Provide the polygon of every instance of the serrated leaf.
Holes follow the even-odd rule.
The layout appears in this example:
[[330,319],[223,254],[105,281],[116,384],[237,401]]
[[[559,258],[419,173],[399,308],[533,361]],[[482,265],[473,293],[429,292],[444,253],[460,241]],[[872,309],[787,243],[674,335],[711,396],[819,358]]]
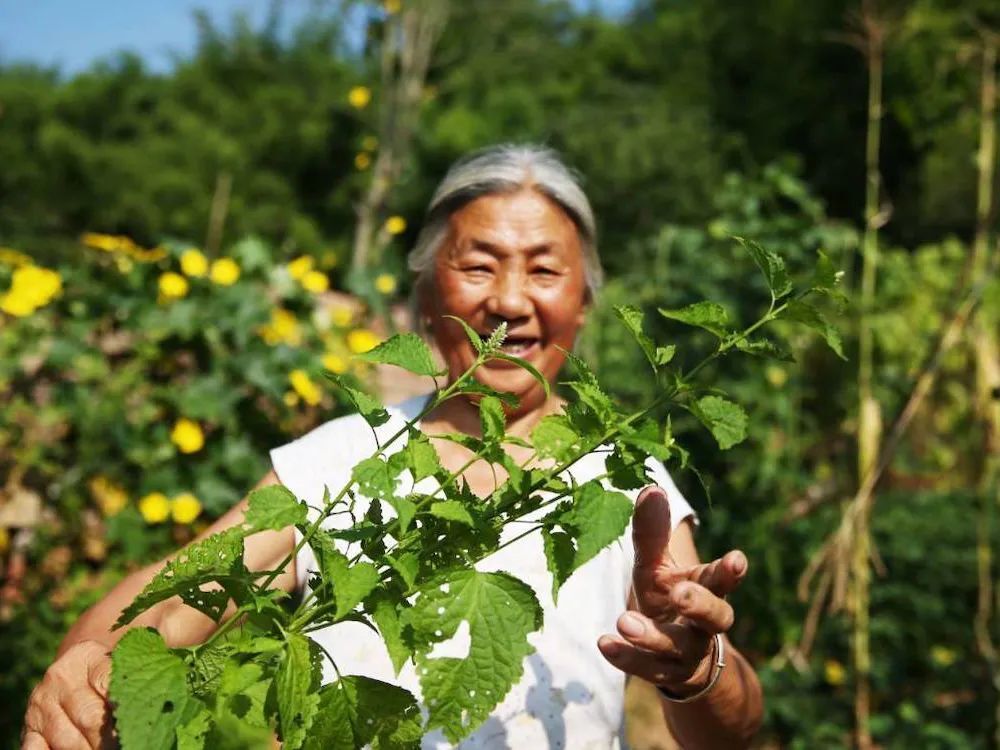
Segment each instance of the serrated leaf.
[[[530,587],[506,573],[484,573],[473,570],[464,570],[452,574],[418,596],[409,618],[418,644],[417,663],[424,700],[429,710],[428,729],[441,727],[448,739],[456,743],[480,725],[523,674],[523,659],[533,650],[526,636],[542,626],[542,611]],[[470,641],[468,656],[464,658],[429,658],[430,647],[453,637],[463,621],[468,624]]]
[[757,242],[739,237],[734,237],[738,242],[748,251],[764,277],[770,291],[775,299],[785,296],[793,289],[789,278],[782,258],[772,251],[763,247]]
[[177,729],[188,724],[206,707],[189,693],[186,668],[183,659],[170,651],[159,634],[151,628],[136,628],[127,632],[112,651],[112,669],[109,694],[115,708],[115,718],[119,741],[123,750],[170,750],[174,747]]
[[396,513],[399,525],[400,533],[406,533],[416,513],[416,506],[414,502],[406,497],[390,497],[385,499]]
[[203,592],[200,587],[221,578],[235,579],[227,589],[229,595],[246,593],[246,586],[237,585],[241,577],[249,584],[249,575],[243,563],[243,540],[245,533],[243,529],[234,527],[192,544],[180,552],[174,559],[167,563],[135,599],[124,609],[115,625],[114,630],[127,624],[151,606],[174,596],[184,596],[186,602],[215,619],[222,614],[218,612],[219,596],[210,592]]
[[552,458],[561,463],[571,458],[580,444],[580,437],[564,415],[549,415],[540,420],[531,433],[531,441],[540,458]]
[[666,461],[671,455],[671,446],[672,438],[668,439],[668,431],[663,430],[655,421],[645,418],[637,423],[632,430],[624,432],[618,437],[618,441],[627,445],[633,446],[662,461]]
[[648,478],[644,461],[647,455],[645,451],[637,446],[619,441],[616,445],[614,451],[605,458],[605,465],[608,475],[609,482],[618,489],[628,490],[635,489],[641,489],[650,483]]
[[831,325],[817,308],[809,303],[798,300],[791,301],[779,317],[786,320],[797,322],[819,333],[831,349],[843,360],[847,359],[843,352],[842,341],[839,331]]
[[709,395],[697,400],[692,406],[692,411],[695,415],[712,433],[721,449],[726,450],[743,441],[747,435],[748,416],[742,407],[735,403],[719,396]]
[[360,602],[377,586],[380,580],[377,569],[371,562],[358,562],[351,566],[347,556],[332,547],[322,551],[322,559],[318,559],[324,580],[332,587],[336,603],[335,619],[340,619],[355,609]]
[[819,291],[828,292],[836,289],[839,284],[840,276],[837,270],[830,259],[822,250],[817,250],[817,261],[813,276],[811,281],[810,288]]
[[660,363],[657,356],[657,349],[655,343],[641,330],[644,316],[642,311],[636,307],[629,305],[623,305],[614,307],[615,314],[624,324],[638,344],[655,372]]
[[470,527],[475,527],[475,522],[463,503],[455,500],[447,500],[433,503],[430,508],[431,515],[446,520],[461,523]]
[[618,422],[620,418],[611,399],[598,385],[576,381],[572,381],[567,384],[576,394],[579,400],[579,404],[583,405],[596,419],[601,428],[607,428]]
[[756,339],[749,339],[743,338],[736,341],[736,348],[741,351],[756,356],[765,357],[787,362],[795,362],[794,357],[790,351],[785,347],[771,340],[762,338]]
[[666,346],[660,346],[656,347],[655,354],[656,363],[661,366],[668,364],[672,360],[675,355],[676,349],[676,345],[668,345]]
[[419,571],[419,559],[418,555],[412,552],[404,552],[395,557],[391,556],[387,558],[391,567],[399,573],[408,588],[412,587],[416,581],[416,577]]
[[352,478],[357,484],[360,491],[366,496],[373,499],[386,499],[394,496],[397,482],[387,462],[378,456],[372,456],[357,463],[352,470]]
[[499,399],[491,396],[484,396],[479,403],[479,409],[483,442],[498,443],[504,436],[506,422],[502,404]]
[[308,637],[291,632],[287,637],[287,647],[275,676],[275,690],[278,713],[278,723],[284,750],[296,750],[302,746],[308,736],[319,706],[319,696],[317,692],[320,685],[322,673],[319,649]]
[[394,335],[369,351],[356,355],[358,359],[373,363],[397,366],[415,374],[433,377],[445,374],[448,371],[438,368],[434,361],[431,350],[421,337],[416,334],[407,332]]
[[548,570],[552,573],[552,595],[554,603],[558,601],[558,591],[573,572],[573,562],[576,555],[576,551],[572,536],[564,531],[556,531],[547,526],[542,528],[543,547]]
[[279,531],[291,526],[306,522],[308,507],[299,501],[292,492],[282,485],[274,484],[254,490],[248,494],[248,506],[243,523],[248,526],[247,533],[254,533],[265,530]]
[[212,715],[206,708],[202,708],[191,720],[176,729],[176,750],[205,750],[207,736],[212,727]]
[[500,352],[495,352],[489,355],[489,359],[497,359],[517,365],[531,374],[533,378],[541,384],[547,397],[550,395],[550,385],[547,379],[530,363],[518,357]]
[[[261,665],[253,662],[241,663],[232,661],[227,664],[221,679],[215,701],[216,717],[228,717],[248,727],[256,728],[260,745],[270,740],[271,733],[267,716],[266,701],[272,682],[271,676],[265,674]],[[278,641],[277,652],[285,648],[285,641]]]
[[663,317],[708,330],[720,339],[728,336],[731,332],[728,313],[725,308],[715,302],[701,301],[679,309],[670,309],[658,308],[659,312]]
[[496,390],[474,380],[469,380],[461,383],[456,392],[468,394],[480,394],[486,396],[492,396],[499,399],[505,405],[513,409],[517,408],[520,402],[518,397],[515,394]]
[[444,315],[443,317],[453,320],[460,324],[477,354],[481,354],[484,349],[483,342],[478,333],[467,324],[464,320],[459,317],[451,315]]
[[623,534],[632,515],[633,503],[624,493],[609,490],[595,480],[581,486],[578,490],[572,506],[560,519],[560,524],[575,530],[576,554],[574,561],[574,570],[591,559],[601,550]]
[[397,606],[409,607],[405,602],[401,604],[388,598],[387,594],[379,593],[372,607],[372,616],[385,644],[393,665],[394,670],[397,676],[403,665],[410,659],[412,653],[403,636],[403,627]]
[[368,746],[374,750],[418,750],[422,734],[422,724],[419,708],[412,694],[402,688],[364,676],[350,675],[322,688],[319,694],[319,716],[305,745],[305,750],[354,750]]
[[405,466],[412,472],[414,482],[418,482],[424,478],[432,476],[442,468],[437,452],[425,434],[416,430],[411,430],[406,444],[401,451]]
[[557,347],[562,351],[565,356],[567,361],[572,365],[578,380],[594,385],[600,385],[596,376],[584,360],[572,352],[561,347]]
[[377,427],[389,421],[390,416],[380,401],[374,397],[350,385],[346,380],[331,372],[324,372],[325,376],[343,390],[365,421],[373,428]]

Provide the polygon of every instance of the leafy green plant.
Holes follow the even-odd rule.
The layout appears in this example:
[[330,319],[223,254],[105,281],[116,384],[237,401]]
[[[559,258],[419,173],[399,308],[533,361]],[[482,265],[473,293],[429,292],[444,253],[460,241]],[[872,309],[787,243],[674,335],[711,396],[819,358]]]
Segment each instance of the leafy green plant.
[[[526,637],[542,625],[542,611],[531,587],[509,574],[480,572],[474,565],[524,534],[541,533],[555,594],[573,572],[626,531],[633,504],[623,492],[647,485],[647,457],[688,465],[687,453],[671,434],[671,410],[683,409],[697,417],[724,450],[746,438],[748,418],[743,408],[715,389],[697,384],[696,377],[709,362],[736,352],[785,357],[779,342],[761,335],[767,324],[784,319],[816,329],[835,350],[840,340],[812,299],[816,294],[837,295],[838,274],[822,253],[811,280],[795,293],[782,259],[754,242],[740,240],[763,274],[771,295],[765,312],[749,326],[739,328],[722,306],[708,301],[659,312],[666,318],[703,329],[717,339],[714,351],[686,371],[672,366],[675,348],[649,338],[639,309],[621,306],[616,313],[639,346],[658,385],[657,395],[642,408],[623,414],[581,359],[567,352],[577,376],[565,384],[575,397],[561,413],[544,417],[533,430],[530,442],[506,434],[504,404],[515,405],[512,395],[494,391],[474,380],[475,369],[491,359],[505,359],[526,369],[548,390],[549,383],[527,362],[503,353],[504,325],[485,340],[461,321],[478,356],[470,368],[444,387],[438,387],[420,412],[354,466],[349,482],[325,493],[317,513],[285,487],[271,486],[251,493],[243,523],[188,547],[166,567],[124,611],[115,627],[125,626],[149,607],[175,596],[220,623],[215,633],[201,646],[170,649],[153,629],[130,629],[114,650],[111,689],[122,746],[204,748],[237,731],[248,747],[277,731],[286,747],[414,747],[424,732],[439,728],[454,743],[475,729],[521,677],[523,658],[532,650]],[[332,684],[320,686],[322,659],[334,660],[307,633],[346,620],[362,621],[379,632],[397,671],[411,658],[417,667],[428,718],[424,721],[413,696],[398,687],[359,675],[342,675]],[[456,442],[507,473],[507,479],[485,498],[476,497],[454,472],[445,471],[429,438],[416,427],[422,417],[450,398],[477,398],[482,428],[480,438],[462,434],[433,436]],[[294,526],[302,533],[297,546],[275,570],[262,574],[248,572],[242,558],[244,541],[250,534]],[[399,334],[360,357],[365,361],[392,365],[435,379],[440,376],[425,344],[414,334]],[[307,594],[295,607],[285,606],[270,584],[307,544],[319,562]],[[374,431],[391,419],[382,405],[346,380],[332,376]],[[605,454],[605,474],[581,484],[564,481],[563,472],[594,450]],[[452,637],[463,620],[469,625],[471,645],[466,658],[434,657],[434,647]],[[533,450],[529,459],[518,464],[504,449],[510,443]],[[429,494],[399,480],[404,476],[438,483]],[[323,524],[334,514],[349,514],[352,523],[339,530]],[[517,536],[502,541],[501,531],[519,521]],[[359,497],[371,500],[366,512],[359,510]],[[223,616],[231,599],[236,612]]]

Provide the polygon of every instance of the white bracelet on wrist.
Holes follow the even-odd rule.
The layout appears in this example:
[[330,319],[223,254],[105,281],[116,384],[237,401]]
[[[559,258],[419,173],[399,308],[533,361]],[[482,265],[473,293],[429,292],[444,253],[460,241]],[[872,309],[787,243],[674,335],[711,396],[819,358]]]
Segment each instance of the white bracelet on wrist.
[[703,689],[689,696],[680,697],[675,695],[662,686],[656,685],[659,694],[665,699],[674,703],[688,703],[700,699],[711,691],[717,683],[725,666],[724,655],[724,641],[721,634],[714,634],[715,654],[712,672],[708,683]]

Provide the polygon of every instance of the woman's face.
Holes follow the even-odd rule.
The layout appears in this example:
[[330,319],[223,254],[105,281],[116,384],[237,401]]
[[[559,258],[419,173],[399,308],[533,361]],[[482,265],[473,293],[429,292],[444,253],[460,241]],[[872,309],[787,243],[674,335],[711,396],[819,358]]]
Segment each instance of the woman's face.
[[[435,260],[434,289],[423,300],[423,311],[453,379],[472,365],[477,355],[458,323],[441,316],[452,315],[460,318],[485,337],[504,321],[508,327],[504,350],[533,364],[550,382],[554,382],[566,356],[558,348],[570,350],[584,318],[587,297],[582,249],[575,225],[556,203],[534,190],[526,188],[514,193],[483,196],[472,201],[450,216],[449,233]],[[524,369],[496,359],[477,369],[476,379],[495,390],[512,392],[521,399],[521,413],[541,405],[545,399],[544,390]]]

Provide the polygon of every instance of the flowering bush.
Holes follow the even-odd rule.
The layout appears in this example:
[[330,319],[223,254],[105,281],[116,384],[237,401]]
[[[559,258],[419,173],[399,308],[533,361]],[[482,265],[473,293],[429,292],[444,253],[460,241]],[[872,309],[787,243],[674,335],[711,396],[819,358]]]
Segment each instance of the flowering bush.
[[[124,563],[153,556],[186,540],[239,499],[267,471],[267,450],[341,412],[341,405],[319,385],[324,368],[341,375],[363,365],[349,363],[350,353],[370,349],[380,342],[356,309],[326,303],[329,279],[306,254],[285,265],[272,263],[270,250],[257,240],[247,238],[216,259],[186,244],[144,249],[127,237],[87,233],[72,264],[60,269],[41,268],[25,254],[5,249],[0,258],[0,475],[6,476],[5,507],[16,501],[25,512],[0,518],[5,548],[13,530],[33,528],[39,552],[55,547],[68,550],[71,557],[97,563],[119,555]],[[25,579],[26,590],[44,583]]]

